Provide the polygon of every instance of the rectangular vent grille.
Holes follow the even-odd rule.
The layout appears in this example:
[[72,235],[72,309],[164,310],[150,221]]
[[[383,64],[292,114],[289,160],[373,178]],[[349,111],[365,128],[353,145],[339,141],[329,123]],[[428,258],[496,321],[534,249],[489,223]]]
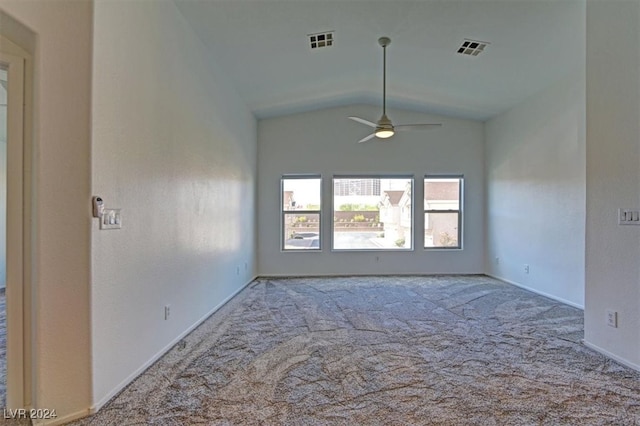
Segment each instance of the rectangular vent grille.
[[457,53],[464,54],[462,55],[477,56],[483,52],[486,47],[490,43],[486,42],[467,39],[464,40],[460,47],[458,48]]
[[333,31],[329,31],[331,32],[327,32],[312,34],[308,34],[311,49],[315,49],[320,48],[332,46],[335,40]]

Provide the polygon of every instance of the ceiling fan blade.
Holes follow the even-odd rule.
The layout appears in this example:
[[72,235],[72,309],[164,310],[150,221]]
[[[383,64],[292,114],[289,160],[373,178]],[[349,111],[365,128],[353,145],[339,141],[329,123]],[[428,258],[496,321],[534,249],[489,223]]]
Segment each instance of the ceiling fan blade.
[[373,133],[364,138],[357,142],[360,143],[366,142],[368,141],[376,136],[376,135],[377,134]]
[[433,124],[412,124],[400,125],[394,126],[394,130],[398,131],[413,130],[424,130],[442,126],[442,124],[440,123],[435,123]]
[[376,123],[357,117],[353,116],[349,116],[348,118],[355,121],[366,125],[374,128],[377,126]]

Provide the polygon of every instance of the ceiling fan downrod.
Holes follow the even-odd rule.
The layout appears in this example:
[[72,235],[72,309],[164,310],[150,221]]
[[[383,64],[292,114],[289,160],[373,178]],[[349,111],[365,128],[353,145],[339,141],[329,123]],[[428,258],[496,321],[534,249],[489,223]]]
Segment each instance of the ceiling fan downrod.
[[390,38],[386,37],[380,37],[378,40],[379,45],[383,47],[383,100],[382,104],[383,108],[383,113],[380,119],[378,120],[375,135],[380,138],[386,139],[394,135],[395,131],[393,125],[390,120],[386,115],[386,48],[391,42]]
[[391,42],[390,38],[386,37],[380,37],[378,41],[379,45],[383,47],[383,116],[386,116],[386,48]]

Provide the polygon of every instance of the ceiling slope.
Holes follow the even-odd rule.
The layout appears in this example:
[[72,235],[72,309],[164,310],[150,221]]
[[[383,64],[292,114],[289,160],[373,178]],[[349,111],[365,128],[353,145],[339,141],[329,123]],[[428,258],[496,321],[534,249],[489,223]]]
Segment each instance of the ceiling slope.
[[[382,51],[377,41],[379,36],[389,36],[392,42],[388,49],[387,78],[388,106],[485,121],[584,66],[585,36],[585,2],[581,0],[520,0],[498,1],[475,0],[415,1],[231,0],[175,0],[180,11],[212,53],[212,57],[229,75],[243,99],[259,119],[326,107],[360,103],[380,105],[382,94]],[[458,54],[457,50],[465,38],[490,42],[483,53],[475,57]],[[311,50],[308,34],[334,30],[334,46]]]

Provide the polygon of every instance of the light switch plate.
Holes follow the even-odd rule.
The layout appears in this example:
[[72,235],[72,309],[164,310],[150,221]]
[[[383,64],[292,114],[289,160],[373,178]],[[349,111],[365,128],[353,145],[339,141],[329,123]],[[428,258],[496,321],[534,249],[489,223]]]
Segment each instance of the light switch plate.
[[121,209],[104,209],[103,214],[100,219],[100,229],[103,230],[117,229],[121,229],[122,223]]
[[618,225],[640,225],[640,210],[624,209],[620,208],[618,211]]

